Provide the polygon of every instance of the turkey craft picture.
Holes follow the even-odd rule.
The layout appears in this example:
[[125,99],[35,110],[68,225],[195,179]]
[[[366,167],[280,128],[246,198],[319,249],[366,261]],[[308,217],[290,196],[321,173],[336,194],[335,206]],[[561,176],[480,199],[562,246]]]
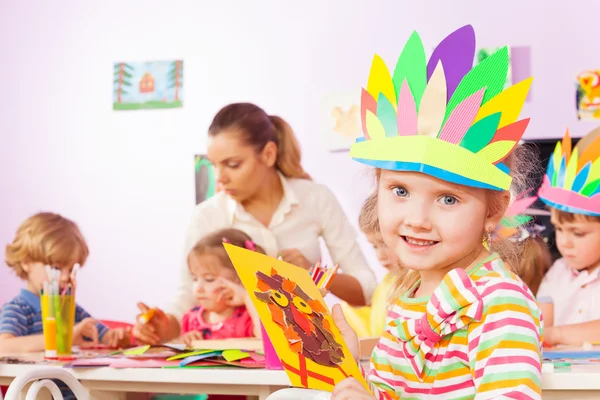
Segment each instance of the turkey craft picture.
[[317,287],[307,271],[277,259],[239,247],[224,243],[225,248],[245,288],[249,294],[276,352],[293,386],[330,391],[341,381],[350,376],[355,378],[367,387],[358,366],[346,345]]

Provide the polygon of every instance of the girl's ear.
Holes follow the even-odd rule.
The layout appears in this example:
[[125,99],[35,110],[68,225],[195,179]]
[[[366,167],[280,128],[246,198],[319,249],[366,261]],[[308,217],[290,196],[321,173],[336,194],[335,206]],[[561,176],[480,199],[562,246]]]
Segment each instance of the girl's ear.
[[506,191],[501,192],[503,193],[493,194],[494,198],[490,201],[498,202],[495,204],[490,204],[490,207],[488,207],[488,214],[486,218],[485,225],[486,232],[491,232],[497,227],[501,220],[504,216],[509,206],[511,197],[510,192]]

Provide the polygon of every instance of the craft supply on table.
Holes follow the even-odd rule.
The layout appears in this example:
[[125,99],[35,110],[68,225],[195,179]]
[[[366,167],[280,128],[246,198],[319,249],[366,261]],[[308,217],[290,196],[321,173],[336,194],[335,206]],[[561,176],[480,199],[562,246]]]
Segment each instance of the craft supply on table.
[[43,288],[40,293],[40,303],[42,314],[42,323],[46,358],[51,359],[68,359],[72,358],[72,351],[73,331],[75,320],[75,297],[72,285],[69,283],[61,289],[60,284],[60,280],[61,270],[45,266],[46,273],[48,277],[48,281],[43,283]]

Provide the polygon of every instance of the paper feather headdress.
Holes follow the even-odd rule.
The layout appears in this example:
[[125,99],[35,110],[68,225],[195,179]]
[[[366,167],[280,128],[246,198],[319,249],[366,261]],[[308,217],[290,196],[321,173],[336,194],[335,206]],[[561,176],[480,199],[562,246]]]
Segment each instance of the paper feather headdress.
[[600,128],[596,128],[579,141],[571,152],[571,140],[568,130],[563,139],[557,143],[554,153],[550,157],[546,173],[538,193],[541,200],[546,204],[554,208],[571,213],[596,216],[600,216]]
[[363,137],[356,140],[350,151],[351,157],[359,162],[379,168],[398,171],[417,171],[458,184],[497,190],[508,190],[512,180],[507,166],[502,162],[513,150],[521,138],[530,119],[517,120],[531,84],[530,78],[504,89],[509,63],[508,48],[504,47],[474,67],[475,35],[472,26],[468,25],[457,30],[440,42],[427,62],[422,40],[415,31],[401,52],[392,75],[379,55],[374,56],[366,89],[361,93],[361,110]]

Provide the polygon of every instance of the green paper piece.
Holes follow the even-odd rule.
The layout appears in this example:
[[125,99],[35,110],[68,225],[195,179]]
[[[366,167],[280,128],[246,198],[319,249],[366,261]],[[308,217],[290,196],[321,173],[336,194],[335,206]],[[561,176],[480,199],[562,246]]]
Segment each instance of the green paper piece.
[[146,351],[150,349],[151,346],[150,345],[146,345],[146,346],[137,347],[123,352],[123,354],[128,356],[143,355]]
[[515,216],[507,217],[502,220],[501,222],[503,226],[511,228],[515,228],[523,225],[527,223],[533,219],[531,216],[525,215],[517,215]]
[[402,51],[396,64],[392,78],[396,94],[399,94],[404,79],[406,79],[415,101],[416,109],[418,113],[421,99],[427,83],[427,70],[426,57],[422,41],[416,30],[410,37]]
[[598,179],[586,185],[580,193],[581,195],[586,197],[590,197],[592,193],[594,193],[599,186],[600,188],[600,179]]
[[231,350],[227,350],[223,351],[222,356],[226,361],[230,362],[239,360],[247,358],[250,356],[249,353],[239,350],[233,349]]
[[383,93],[380,93],[378,97],[377,108],[377,117],[380,121],[384,128],[385,134],[386,137],[397,136],[398,134],[396,113],[392,105]]
[[503,91],[508,71],[508,64],[509,60],[507,47],[503,47],[477,65],[464,76],[450,100],[447,107],[445,119],[446,121],[455,107],[468,97],[483,88],[486,88],[483,99],[482,104],[484,104],[499,93]]
[[478,152],[486,146],[495,135],[501,117],[501,113],[496,113],[480,120],[471,126],[459,144],[462,147],[474,153]]
[[178,354],[168,358],[167,361],[171,361],[175,360],[182,359],[193,356],[214,352],[214,350],[200,350],[196,351]]

